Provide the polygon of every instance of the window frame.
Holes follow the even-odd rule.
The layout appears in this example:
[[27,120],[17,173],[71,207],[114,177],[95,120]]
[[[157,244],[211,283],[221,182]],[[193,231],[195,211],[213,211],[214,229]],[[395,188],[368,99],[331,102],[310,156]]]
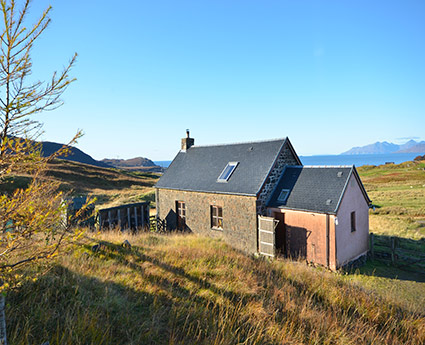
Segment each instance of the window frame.
[[176,208],[177,222],[176,226],[178,230],[185,230],[186,228],[186,215],[187,211],[186,204],[185,202],[180,200],[176,200]]
[[[217,182],[224,183],[228,182],[228,181],[234,172],[239,163],[239,162],[234,161],[236,162],[228,162],[224,169],[222,171],[217,179]],[[229,168],[227,167],[232,167],[226,179],[225,177],[224,179],[223,175],[226,171]]]
[[[286,189],[282,188],[280,192],[278,197],[277,200],[278,201],[285,203],[286,202],[288,197],[289,197],[290,189]],[[283,199],[281,199],[281,196],[283,192],[286,192],[285,198]]]
[[352,233],[356,231],[356,212],[354,211],[353,210],[350,214],[350,219],[351,231]]
[[[211,229],[218,230],[223,230],[223,208],[222,206],[214,205],[210,205],[210,221]],[[214,210],[216,210],[215,214],[214,215]],[[220,215],[221,212],[221,217]],[[221,223],[221,227],[220,225]]]

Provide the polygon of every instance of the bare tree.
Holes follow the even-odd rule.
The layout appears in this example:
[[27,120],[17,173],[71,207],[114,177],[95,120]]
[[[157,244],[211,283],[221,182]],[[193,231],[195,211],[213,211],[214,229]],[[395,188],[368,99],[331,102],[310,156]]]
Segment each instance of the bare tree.
[[32,68],[31,54],[34,44],[50,23],[49,15],[51,7],[47,8],[33,25],[27,27],[25,23],[32,0],[23,0],[18,7],[15,0],[0,0],[2,18],[1,22],[0,49],[0,186],[17,173],[26,173],[30,181],[27,187],[8,192],[0,191],[0,344],[6,345],[6,336],[3,292],[20,277],[16,272],[17,268],[33,261],[54,256],[63,241],[73,235],[66,226],[67,221],[64,217],[63,195],[58,191],[58,185],[45,177],[48,161],[60,154],[64,154],[67,148],[51,157],[43,158],[40,147],[33,140],[40,131],[41,123],[35,120],[34,115],[46,110],[52,110],[62,105],[61,95],[74,80],[69,77],[69,71],[74,64],[77,54],[74,55],[61,73],[54,72],[48,82],[37,81],[31,76]]

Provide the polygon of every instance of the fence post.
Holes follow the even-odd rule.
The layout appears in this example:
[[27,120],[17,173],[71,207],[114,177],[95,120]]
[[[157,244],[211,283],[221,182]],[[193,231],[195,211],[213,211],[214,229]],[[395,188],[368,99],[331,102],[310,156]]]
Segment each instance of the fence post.
[[373,261],[374,257],[374,234],[372,233],[371,232],[369,237],[370,239],[370,249],[369,247],[370,253],[370,257]]
[[391,247],[390,245],[391,253],[391,260],[392,264],[395,264],[396,259],[395,250],[395,237],[391,237],[391,243],[390,241]]

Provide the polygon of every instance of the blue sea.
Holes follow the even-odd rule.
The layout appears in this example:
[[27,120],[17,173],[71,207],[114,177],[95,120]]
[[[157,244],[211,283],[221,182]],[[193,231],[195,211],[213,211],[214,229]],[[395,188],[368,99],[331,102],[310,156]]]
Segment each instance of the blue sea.
[[[392,162],[398,164],[403,162],[412,160],[420,154],[416,153],[400,153],[396,154],[374,154],[352,155],[326,155],[304,156],[300,156],[301,162],[305,165],[354,165],[358,167],[364,165],[379,165],[384,164],[388,162]],[[166,161],[155,161],[155,165],[156,164],[165,168],[169,166],[172,160],[168,160]]]

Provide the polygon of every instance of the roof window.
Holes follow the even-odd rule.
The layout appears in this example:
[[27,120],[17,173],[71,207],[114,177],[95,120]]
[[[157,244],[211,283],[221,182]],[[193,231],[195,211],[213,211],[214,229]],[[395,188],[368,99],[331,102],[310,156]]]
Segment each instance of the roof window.
[[239,163],[240,162],[229,162],[222,172],[221,173],[217,180],[217,182],[227,182],[234,171]]
[[287,199],[289,195],[290,190],[288,189],[282,189],[277,200],[281,202],[286,202]]

